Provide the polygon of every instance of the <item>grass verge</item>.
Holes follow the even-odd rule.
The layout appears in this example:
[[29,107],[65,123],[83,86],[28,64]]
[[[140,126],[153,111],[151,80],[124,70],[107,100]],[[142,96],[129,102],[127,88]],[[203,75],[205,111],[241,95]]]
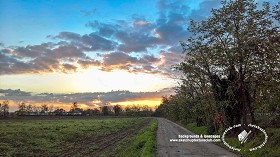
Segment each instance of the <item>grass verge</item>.
[[102,156],[109,156],[128,157],[126,156],[133,157],[155,157],[156,155],[156,139],[157,125],[157,121],[156,119],[152,119],[148,125],[139,131],[138,132],[135,136],[131,136],[126,138],[119,142],[111,152],[103,154]]
[[197,134],[207,134],[207,130],[206,126],[199,126],[198,128],[198,125],[197,127],[195,123],[190,123],[186,125],[186,128]]

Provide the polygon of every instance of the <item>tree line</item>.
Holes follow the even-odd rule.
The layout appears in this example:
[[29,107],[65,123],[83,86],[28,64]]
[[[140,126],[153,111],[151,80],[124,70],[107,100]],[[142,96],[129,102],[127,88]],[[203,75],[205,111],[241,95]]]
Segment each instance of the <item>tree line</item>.
[[[176,94],[169,96],[163,96],[161,105],[156,110],[156,115],[166,117],[175,121],[180,121],[184,123],[194,122],[199,126],[203,125],[207,127],[209,133],[214,132],[236,124],[261,123],[272,126],[279,126],[280,122],[280,53],[279,54],[280,46],[279,23],[280,12],[279,3],[274,6],[267,2],[262,3],[262,7],[258,7],[257,3],[253,0],[234,0],[229,1],[221,1],[222,7],[218,9],[212,9],[212,14],[207,19],[199,21],[191,20],[188,29],[193,35],[185,42],[180,42],[185,56],[184,61],[172,67],[181,73],[180,80],[180,84],[176,90]],[[260,113],[271,113],[266,122],[258,114]]]
[[[47,115],[68,116],[66,115],[75,116],[152,116],[154,112],[151,107],[150,107],[146,105],[132,105],[124,106],[124,107],[120,105],[111,105],[108,103],[100,107],[92,109],[84,109],[80,108],[77,102],[73,102],[69,111],[64,110],[66,109],[60,108],[54,108],[53,105],[42,104],[41,106],[35,106],[31,104],[23,102],[22,102],[18,104],[18,110],[13,113],[17,116],[34,116],[43,115],[47,116]],[[9,101],[3,101],[0,105],[0,116],[7,117],[9,114]]]

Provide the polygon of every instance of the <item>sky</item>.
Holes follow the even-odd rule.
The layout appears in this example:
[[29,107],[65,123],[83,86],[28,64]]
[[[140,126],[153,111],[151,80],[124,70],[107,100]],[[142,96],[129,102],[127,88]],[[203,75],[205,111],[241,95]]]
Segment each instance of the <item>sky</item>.
[[20,102],[27,102],[33,104],[47,103],[66,108],[70,106],[72,102],[76,102],[85,108],[100,106],[106,103],[126,105],[131,104],[146,104],[150,106],[160,105],[161,96],[172,94],[177,83],[176,74],[170,67],[183,61],[183,56],[179,41],[186,41],[191,34],[187,29],[190,19],[200,20],[208,17],[212,8],[217,8],[221,6],[219,0],[181,0],[177,1],[159,0],[61,0],[0,0],[0,100],[9,100],[15,104],[10,108],[16,111],[16,104]]

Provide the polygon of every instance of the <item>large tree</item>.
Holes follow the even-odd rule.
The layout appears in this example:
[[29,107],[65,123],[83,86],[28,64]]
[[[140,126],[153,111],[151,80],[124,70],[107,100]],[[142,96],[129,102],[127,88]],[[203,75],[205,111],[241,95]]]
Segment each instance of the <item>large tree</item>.
[[207,85],[211,85],[211,92],[216,101],[217,111],[222,112],[227,125],[232,125],[238,123],[248,123],[247,115],[249,114],[251,122],[255,124],[254,112],[254,108],[253,104],[257,97],[263,93],[269,91],[265,87],[273,86],[279,89],[280,75],[280,58],[279,13],[279,4],[271,8],[269,3],[264,3],[260,10],[257,4],[252,0],[231,0],[229,1],[222,1],[222,8],[212,10],[212,16],[203,21],[192,21],[188,30],[194,34],[187,41],[181,43],[186,54],[186,59],[178,67],[185,75],[185,79],[193,84],[195,90],[203,94],[203,89],[207,89]]

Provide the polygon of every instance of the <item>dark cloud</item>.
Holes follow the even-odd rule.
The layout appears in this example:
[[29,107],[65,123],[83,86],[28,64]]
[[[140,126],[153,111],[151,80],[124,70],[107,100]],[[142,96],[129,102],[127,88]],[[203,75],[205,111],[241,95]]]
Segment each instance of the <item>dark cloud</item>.
[[168,51],[172,52],[173,53],[183,53],[183,49],[181,45],[178,43],[178,44],[173,46],[168,49]]
[[60,32],[59,35],[55,36],[48,36],[54,39],[63,39],[77,41],[81,39],[81,35],[76,33],[70,32]]
[[[88,65],[98,65],[96,64],[90,64],[89,62],[93,63],[94,62],[99,62],[91,59],[78,47],[74,45],[70,44],[60,43],[61,44],[53,43],[43,43],[40,45],[32,45],[34,46],[29,45],[24,47],[18,47],[8,48],[0,50],[0,66],[1,64],[0,71],[1,69],[0,75],[9,74],[13,74],[36,73],[49,73],[54,72],[71,73],[77,71],[78,67],[75,65],[77,64],[84,68],[88,68]],[[88,63],[82,62],[84,61],[88,61]]]
[[4,43],[0,42],[0,47],[5,47]]
[[78,60],[78,62],[77,63],[85,69],[91,66],[100,66],[101,63],[98,61],[91,59],[87,59],[83,60]]
[[133,32],[121,31],[116,34],[116,38],[123,43],[119,45],[118,50],[121,51],[129,53],[130,52],[146,52],[148,48],[154,47],[159,42],[158,38],[151,35],[149,31],[147,34],[146,32]]
[[120,20],[114,23],[103,23],[96,21],[90,22],[86,25],[90,27],[95,31],[94,33],[104,37],[110,37],[111,40],[116,40],[115,42],[121,43],[119,45],[115,45],[118,51],[127,52],[125,53],[138,52],[147,52],[147,49],[150,48],[154,47],[159,43],[159,39],[153,34],[153,30],[155,27],[155,25],[149,22],[144,18],[133,15],[133,22],[123,21],[125,20]]
[[1,51],[5,53],[14,55],[18,57],[27,57],[31,58],[38,57],[47,53],[51,51],[49,50],[54,47],[54,44],[50,42],[48,43],[43,43],[39,45],[28,45],[25,47],[15,47],[3,49]]
[[0,89],[0,93],[2,94],[2,98],[4,94],[4,97],[8,97],[13,96],[11,97],[16,96],[14,97],[21,96],[31,96],[30,92],[21,91],[20,89],[15,90],[9,89]]
[[201,2],[199,6],[199,9],[197,10],[193,10],[189,16],[188,19],[197,20],[202,20],[210,16],[211,14],[211,10],[214,9],[221,7],[221,0],[206,0],[202,2]]
[[126,54],[122,52],[114,52],[104,55],[103,60],[103,64],[106,66],[114,65],[118,65],[129,64],[137,62],[139,60],[135,57],[132,57],[127,54]]
[[84,52],[75,46],[73,45],[62,45],[64,46],[60,46],[56,48],[52,49],[52,51],[51,51],[46,55],[49,56],[51,58],[61,59],[70,58],[85,58],[86,56]]
[[110,37],[116,32],[117,28],[121,27],[120,25],[114,24],[101,23],[97,21],[92,21],[94,22],[90,22],[86,24],[87,27],[91,27],[92,29],[96,31],[95,33],[105,37]]
[[157,26],[155,30],[156,34],[160,37],[162,43],[169,45],[177,44],[179,41],[186,40],[189,35],[190,35],[188,31],[187,30],[188,18],[187,16],[190,9],[187,5],[187,1],[172,1],[160,0],[158,3],[159,13],[159,17],[156,22],[156,26]]
[[139,20],[141,21],[135,21],[133,24],[136,26],[141,26],[150,24],[151,23],[147,21],[143,21]]
[[141,58],[139,61],[140,63],[150,65],[154,63],[156,63],[160,61],[160,59],[155,57],[152,55],[145,55],[142,57]]
[[91,16],[97,14],[97,9],[95,9],[91,10],[87,11],[89,10],[82,10],[80,11],[82,15],[83,14],[85,16]]
[[173,71],[171,67],[183,61],[183,54],[181,53],[176,53],[169,51],[162,51],[160,52],[161,56],[161,64],[158,66],[160,71],[165,75],[169,75],[168,76],[172,75],[176,73],[177,72]]
[[16,74],[27,73],[31,71],[33,67],[29,64],[25,62],[19,60],[10,55],[6,55],[6,54],[0,51],[0,75],[9,74]]
[[91,50],[96,51],[96,50],[107,51],[114,50],[117,45],[117,43],[113,41],[100,36],[93,33],[88,36],[91,37],[86,39],[89,39],[87,43],[91,45]]
[[62,39],[69,42],[69,44],[79,48],[84,51],[110,51],[115,49],[117,45],[117,42],[114,41],[101,36],[96,33],[94,33],[82,35],[76,33],[70,32],[60,32],[59,35],[55,36],[49,36],[49,38],[56,39]]
[[64,63],[66,64],[62,64],[62,68],[60,69],[62,69],[64,73],[68,73],[75,72],[77,71],[77,67],[71,64],[70,64]]
[[138,73],[140,72],[145,73],[159,73],[156,66],[152,66],[160,62],[160,59],[155,57],[152,55],[145,55],[141,57],[133,57],[126,53],[122,52],[113,52],[103,56],[103,58],[101,70],[110,72],[111,71],[118,69],[120,70],[124,70],[129,72]]

